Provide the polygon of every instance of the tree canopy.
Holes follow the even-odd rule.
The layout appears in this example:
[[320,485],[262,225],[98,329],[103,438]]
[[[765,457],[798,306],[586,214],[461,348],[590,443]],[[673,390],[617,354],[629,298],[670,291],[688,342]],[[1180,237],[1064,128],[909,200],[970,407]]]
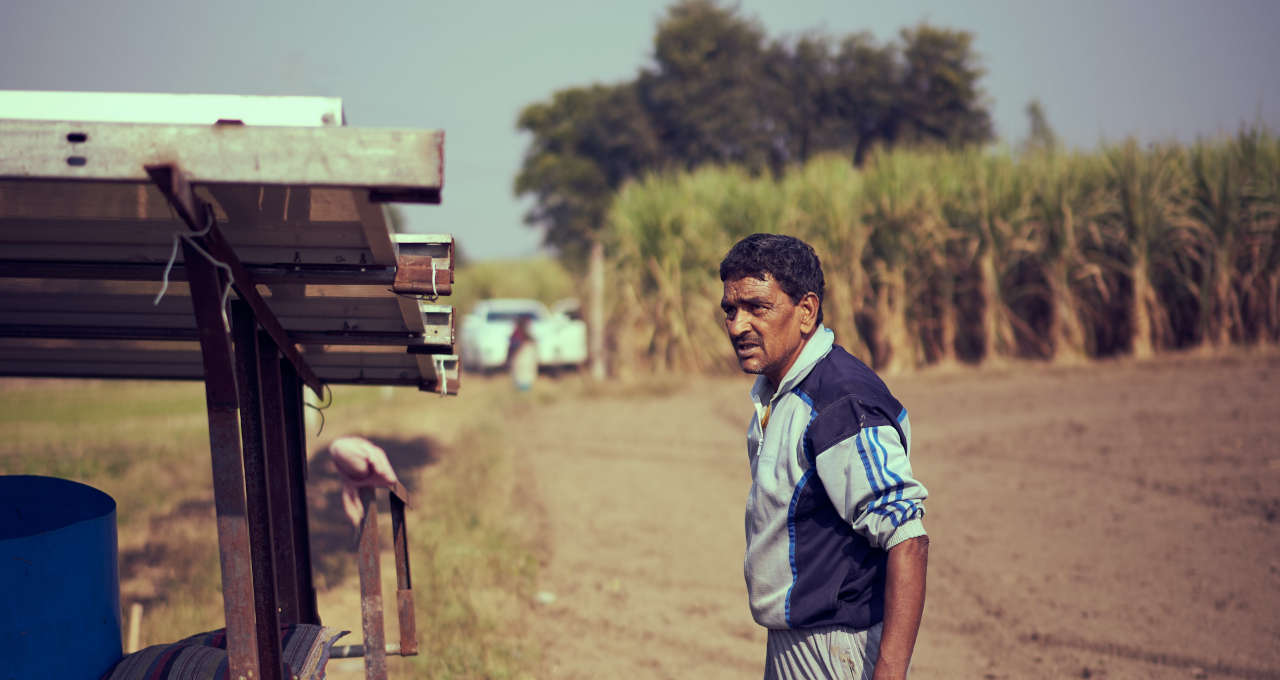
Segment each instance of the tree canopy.
[[978,83],[983,74],[969,33],[922,24],[901,31],[897,40],[882,44],[866,33],[835,39],[817,32],[790,39],[769,39],[759,22],[713,0],[681,0],[669,8],[654,33],[652,61],[634,79],[619,84],[567,88],[523,109],[516,126],[532,136],[514,186],[517,194],[535,198],[525,221],[545,229],[545,242],[569,255],[595,239],[614,193],[629,179],[663,168],[691,169],[708,164],[735,164],[751,173],[780,175],[786,167],[823,152],[840,152],[859,165],[873,147],[906,144],[934,144],[952,147],[989,141],[993,135],[986,99]]

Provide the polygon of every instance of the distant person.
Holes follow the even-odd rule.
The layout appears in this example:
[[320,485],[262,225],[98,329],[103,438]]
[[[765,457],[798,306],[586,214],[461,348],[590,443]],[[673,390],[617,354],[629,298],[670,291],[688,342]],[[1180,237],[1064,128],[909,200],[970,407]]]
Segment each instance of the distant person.
[[522,392],[530,390],[537,376],[538,370],[538,360],[536,346],[529,325],[529,318],[521,315],[517,320],[509,342],[508,357],[508,367],[517,390]]
[[752,482],[746,506],[746,548],[744,568],[750,608],[756,622],[769,629],[764,674],[765,679],[849,678],[883,680],[906,677],[924,607],[928,540],[922,521],[926,488],[913,478],[909,457],[910,427],[906,411],[872,370],[835,343],[834,333],[822,325],[823,270],[812,248],[795,237],[756,233],[735,244],[720,264],[726,330],[743,372],[758,375],[750,394],[755,406],[746,440]]

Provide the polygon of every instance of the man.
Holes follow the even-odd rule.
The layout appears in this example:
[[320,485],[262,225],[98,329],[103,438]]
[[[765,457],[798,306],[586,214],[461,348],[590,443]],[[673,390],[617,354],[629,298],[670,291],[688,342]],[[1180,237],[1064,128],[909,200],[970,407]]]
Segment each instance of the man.
[[744,567],[751,611],[757,623],[769,629],[764,678],[843,678],[883,680],[905,678],[923,610],[928,539],[921,521],[926,489],[913,478],[909,461],[910,427],[906,411],[872,370],[834,343],[834,334],[822,325],[823,272],[813,249],[798,238],[756,233],[735,244],[720,264],[726,330],[743,372],[759,375],[750,393],[756,407],[747,438],[752,483],[746,506],[746,551]]

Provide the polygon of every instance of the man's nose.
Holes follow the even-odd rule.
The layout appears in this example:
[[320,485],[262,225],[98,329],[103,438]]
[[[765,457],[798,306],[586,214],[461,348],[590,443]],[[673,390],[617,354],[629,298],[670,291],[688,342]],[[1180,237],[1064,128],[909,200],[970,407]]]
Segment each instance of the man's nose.
[[749,326],[744,314],[738,313],[731,318],[726,320],[727,328],[729,336],[736,339],[749,330]]

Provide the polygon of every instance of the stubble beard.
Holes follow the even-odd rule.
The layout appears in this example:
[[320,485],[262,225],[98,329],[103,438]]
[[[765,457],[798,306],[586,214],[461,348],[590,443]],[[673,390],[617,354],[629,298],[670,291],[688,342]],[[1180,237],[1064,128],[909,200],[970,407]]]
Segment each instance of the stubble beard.
[[738,353],[739,346],[738,343],[734,343],[735,354],[741,369],[744,373],[758,375],[765,373],[768,367],[766,358],[763,354],[763,345],[758,342],[749,342],[751,353],[745,357]]

